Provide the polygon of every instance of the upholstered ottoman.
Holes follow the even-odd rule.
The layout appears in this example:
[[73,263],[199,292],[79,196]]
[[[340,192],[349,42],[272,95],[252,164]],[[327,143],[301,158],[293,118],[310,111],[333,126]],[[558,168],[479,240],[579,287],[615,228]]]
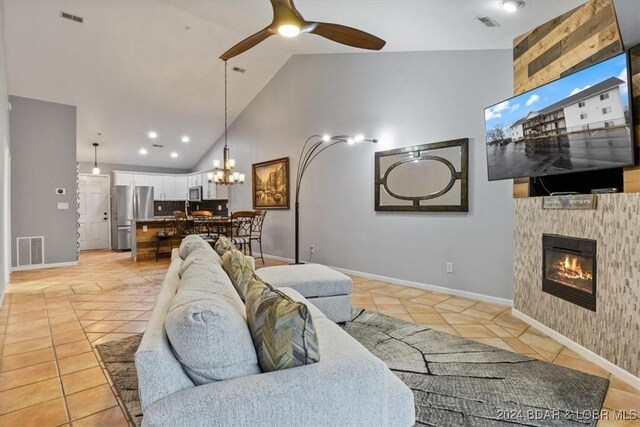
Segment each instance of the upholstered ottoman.
[[286,265],[260,268],[255,272],[261,279],[275,287],[289,287],[300,293],[321,311],[332,321],[338,323],[350,320],[352,281],[348,276],[320,264],[301,264],[299,265]]

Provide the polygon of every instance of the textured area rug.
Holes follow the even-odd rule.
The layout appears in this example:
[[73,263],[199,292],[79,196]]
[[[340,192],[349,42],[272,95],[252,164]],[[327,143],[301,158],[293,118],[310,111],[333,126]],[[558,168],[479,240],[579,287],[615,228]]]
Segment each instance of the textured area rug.
[[414,391],[417,425],[438,426],[595,426],[596,422],[589,415],[601,409],[608,385],[608,380],[514,353],[361,309],[352,309],[352,322],[346,322],[344,329],[374,354],[385,362],[394,373]]
[[[460,426],[480,427],[507,426],[594,426],[596,422],[587,416],[601,409],[608,385],[608,380],[555,365],[379,314],[360,309],[352,309],[353,318],[343,326],[345,330],[374,354],[385,362],[394,373],[414,391],[417,425],[445,427]],[[141,425],[142,413],[138,396],[137,378],[134,363],[134,354],[140,343],[141,335],[97,345],[98,350],[132,422],[137,426]]]
[[96,347],[109,374],[119,397],[125,406],[129,420],[134,425],[139,427],[142,422],[142,411],[138,394],[138,386],[137,375],[135,367],[134,356],[142,338],[141,334],[97,345]]

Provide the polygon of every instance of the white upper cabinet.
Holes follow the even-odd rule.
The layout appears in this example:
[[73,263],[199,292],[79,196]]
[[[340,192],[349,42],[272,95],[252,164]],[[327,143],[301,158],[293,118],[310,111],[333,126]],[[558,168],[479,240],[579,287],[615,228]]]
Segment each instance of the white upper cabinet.
[[173,175],[163,175],[164,195],[164,200],[176,200],[176,177]]
[[218,195],[218,189],[215,183],[208,183],[208,172],[202,172],[186,175],[160,174],[113,171],[113,185],[146,186],[150,186],[154,188],[154,201],[177,200],[188,200],[189,192],[189,188],[193,187],[202,186],[202,196],[203,200],[215,200]]
[[149,175],[149,185],[154,188],[154,201],[160,201],[164,200],[164,177],[161,175]]
[[149,175],[145,174],[134,174],[133,179],[134,185],[137,186],[149,186],[150,184],[150,179]]
[[175,175],[175,200],[188,200],[188,187],[189,189],[188,180],[188,176],[184,175]]
[[133,185],[133,173],[113,172],[113,185],[126,185],[130,186]]

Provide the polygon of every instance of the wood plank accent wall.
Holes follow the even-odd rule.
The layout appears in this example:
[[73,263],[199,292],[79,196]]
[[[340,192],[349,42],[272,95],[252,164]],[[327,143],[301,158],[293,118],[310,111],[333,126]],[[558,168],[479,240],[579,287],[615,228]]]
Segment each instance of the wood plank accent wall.
[[[514,94],[517,95],[618,54],[624,51],[614,6],[612,0],[589,0],[588,2],[514,39],[513,55],[514,59]],[[513,197],[529,197],[528,179],[514,181]],[[640,171],[631,168],[635,177],[633,181],[637,183],[640,192]],[[625,182],[628,177],[625,171]]]

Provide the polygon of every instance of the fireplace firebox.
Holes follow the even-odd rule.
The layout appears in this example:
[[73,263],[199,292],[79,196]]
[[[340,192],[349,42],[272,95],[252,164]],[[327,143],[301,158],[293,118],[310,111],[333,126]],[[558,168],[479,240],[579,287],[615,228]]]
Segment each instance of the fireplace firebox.
[[596,241],[592,240],[555,235],[543,234],[543,256],[542,291],[596,312]]

